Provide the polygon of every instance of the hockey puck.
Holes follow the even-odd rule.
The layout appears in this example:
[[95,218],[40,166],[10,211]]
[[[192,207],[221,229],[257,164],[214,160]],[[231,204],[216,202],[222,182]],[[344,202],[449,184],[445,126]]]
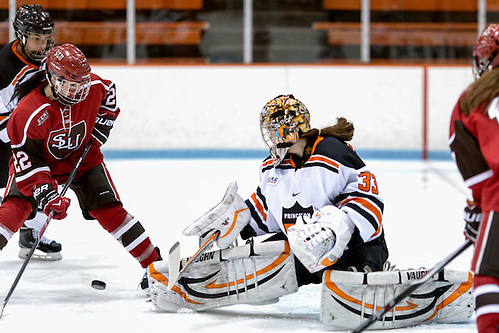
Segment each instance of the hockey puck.
[[91,284],[92,288],[99,290],[103,290],[106,289],[106,283],[102,281],[98,280],[93,280]]

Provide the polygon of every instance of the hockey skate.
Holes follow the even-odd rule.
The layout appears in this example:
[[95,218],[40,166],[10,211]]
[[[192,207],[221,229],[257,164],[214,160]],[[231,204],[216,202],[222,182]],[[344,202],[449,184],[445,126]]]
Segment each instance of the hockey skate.
[[[142,289],[147,297],[151,296],[150,295],[149,280],[148,282],[147,268],[146,271],[143,276],[139,284],[140,289]],[[161,256],[160,249],[157,247],[155,247],[155,249],[156,253],[157,251],[158,257],[157,261],[161,261],[163,260]]]
[[[54,261],[62,259],[62,253],[61,255],[62,246],[61,244],[42,235],[38,245],[32,257],[32,259],[51,261]],[[20,248],[18,255],[20,259],[26,259],[35,241],[37,231],[33,229],[23,226],[19,231],[19,241],[18,243]]]

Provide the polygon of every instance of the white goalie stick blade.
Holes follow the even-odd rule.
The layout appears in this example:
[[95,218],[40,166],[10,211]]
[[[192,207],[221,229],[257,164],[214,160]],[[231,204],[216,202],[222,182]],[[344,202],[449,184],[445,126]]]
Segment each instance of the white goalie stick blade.
[[170,291],[173,287],[191,265],[198,260],[198,258],[212,247],[214,243],[217,239],[220,233],[218,230],[214,230],[211,235],[207,236],[205,241],[196,252],[183,266],[180,270],[180,245],[178,242],[174,244],[170,250],[169,255],[169,263],[168,261],[169,269],[169,282],[167,288]]
[[[169,253],[169,258],[168,263],[170,275],[170,280],[168,281],[177,281],[179,277],[180,269],[179,267],[180,263],[180,244],[178,241],[170,248]],[[174,284],[175,283],[169,283],[167,287],[169,291]]]
[[[336,329],[354,329],[365,320],[370,318],[374,315],[391,299],[402,292],[412,283],[425,275],[428,271],[424,269],[364,273],[327,270],[323,276],[320,318],[321,322],[332,326]],[[445,269],[426,282],[378,320],[372,323],[370,329],[391,329],[431,323],[451,323],[467,321],[472,315],[474,310],[474,301],[472,295],[472,276],[471,272],[449,270]]]

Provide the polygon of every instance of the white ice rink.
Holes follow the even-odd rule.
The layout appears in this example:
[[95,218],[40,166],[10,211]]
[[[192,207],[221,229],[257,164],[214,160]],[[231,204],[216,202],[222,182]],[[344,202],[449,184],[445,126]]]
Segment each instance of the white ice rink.
[[[203,332],[211,333],[274,332],[323,332],[331,329],[319,321],[320,287],[315,285],[301,288],[299,292],[282,298],[278,304],[256,307],[239,305],[202,313],[161,313],[153,309],[137,286],[144,271],[121,246],[94,221],[86,221],[82,218],[75,195],[69,191],[72,201],[68,218],[62,221],[52,221],[46,235],[63,243],[63,259],[56,262],[31,261],[7,306],[0,321],[0,333],[32,331],[63,332]],[[151,159],[147,160],[108,160],[107,163],[126,209],[141,220],[155,245],[159,246],[165,256],[173,243],[180,239],[182,256],[188,256],[197,249],[197,240],[181,236],[182,229],[220,201],[230,180],[237,180],[242,197],[248,197],[256,187],[260,160],[252,159],[222,160],[185,160]],[[462,209],[465,202],[465,189],[453,162],[435,162],[376,160],[366,160],[376,175],[381,193],[385,200],[384,226],[390,253],[389,260],[399,268],[431,267],[464,242],[462,231]],[[22,264],[18,257],[17,234],[0,254],[0,302],[4,298]],[[476,332],[475,323],[471,320],[467,323],[447,325],[428,325],[396,330],[401,333],[417,332],[460,333]],[[468,270],[472,249],[468,250],[448,266],[453,269]],[[90,283],[94,278],[107,282],[107,289],[103,291],[92,290]]]

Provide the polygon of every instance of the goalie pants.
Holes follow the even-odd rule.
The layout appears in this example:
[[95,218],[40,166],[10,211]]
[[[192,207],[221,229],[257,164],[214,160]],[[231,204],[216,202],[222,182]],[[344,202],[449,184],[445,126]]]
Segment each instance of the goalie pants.
[[[379,237],[367,243],[365,243],[357,247],[350,247],[335,264],[325,269],[332,269],[344,271],[382,271],[384,264],[388,258],[388,251],[384,236],[384,232]],[[310,284],[321,284],[324,270],[319,271],[311,274],[300,261],[295,256],[295,263],[298,286]],[[285,233],[278,233],[265,240],[266,241],[287,240]]]
[[[131,215],[123,208],[107,168],[101,163],[83,175],[75,179],[70,186],[77,197],[85,219],[96,219],[100,224],[107,231],[124,246],[127,251],[145,268],[151,263],[157,260],[159,256],[147,233],[139,221]],[[27,218],[36,214],[38,204],[32,197],[27,197],[19,192],[11,176],[5,199],[0,207],[0,251],[4,247],[15,232],[17,232]]]
[[499,258],[499,244],[497,240],[499,237],[499,213],[492,211],[484,213],[477,240],[471,266],[472,270],[475,274],[474,279],[474,292],[478,330],[480,333],[491,332],[499,332],[499,262],[497,258]]

